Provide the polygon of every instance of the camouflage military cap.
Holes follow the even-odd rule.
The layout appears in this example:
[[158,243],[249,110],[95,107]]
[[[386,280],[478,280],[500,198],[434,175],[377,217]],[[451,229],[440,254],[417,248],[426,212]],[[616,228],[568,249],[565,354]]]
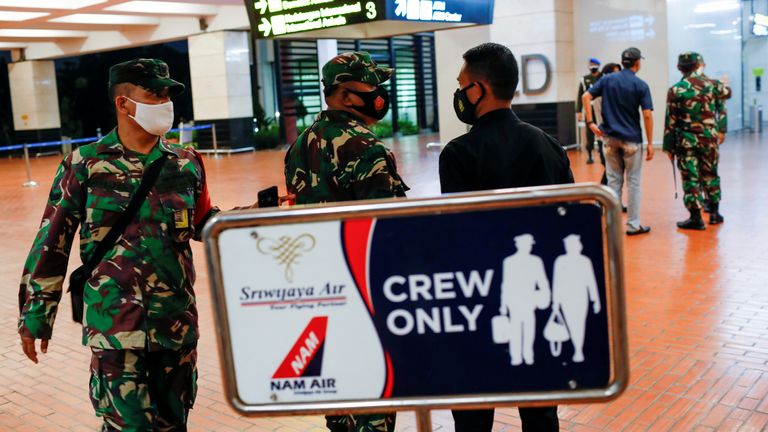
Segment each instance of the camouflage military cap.
[[686,52],[679,55],[678,60],[678,66],[691,66],[696,65],[704,61],[701,55],[695,52]]
[[155,93],[161,92],[164,88],[168,87],[170,96],[176,96],[180,94],[185,90],[185,85],[170,78],[168,65],[161,60],[155,59],[144,59],[140,58],[117,64],[111,67],[109,73],[109,88],[121,83],[130,83],[143,88],[148,91]]
[[358,52],[349,52],[338,55],[326,63],[322,69],[322,82],[325,87],[330,87],[345,82],[355,81],[374,85],[378,85],[389,80],[395,70],[390,68],[379,67],[368,52],[360,51]]

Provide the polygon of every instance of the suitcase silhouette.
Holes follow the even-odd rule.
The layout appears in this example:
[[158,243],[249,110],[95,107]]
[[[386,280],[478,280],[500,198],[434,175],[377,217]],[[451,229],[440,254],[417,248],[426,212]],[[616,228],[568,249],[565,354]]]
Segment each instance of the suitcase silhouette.
[[492,323],[491,321],[493,339],[494,343],[499,344],[509,343],[510,322],[509,317],[505,315],[499,315],[492,318]]

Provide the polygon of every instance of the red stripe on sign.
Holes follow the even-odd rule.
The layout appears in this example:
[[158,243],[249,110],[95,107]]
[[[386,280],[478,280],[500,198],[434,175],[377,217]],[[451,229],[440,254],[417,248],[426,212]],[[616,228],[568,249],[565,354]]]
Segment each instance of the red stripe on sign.
[[373,219],[361,219],[351,220],[344,222],[344,244],[348,265],[363,299],[372,315],[375,314],[369,289],[367,282],[367,267],[368,245],[372,227]]
[[318,352],[322,347],[325,341],[327,329],[328,316],[314,317],[309,323],[297,340],[273,376],[274,379],[287,378],[297,378],[303,376],[307,367]]
[[384,392],[381,398],[389,398],[391,397],[394,384],[394,372],[392,364],[391,358],[388,352],[385,352],[386,370],[386,383]]

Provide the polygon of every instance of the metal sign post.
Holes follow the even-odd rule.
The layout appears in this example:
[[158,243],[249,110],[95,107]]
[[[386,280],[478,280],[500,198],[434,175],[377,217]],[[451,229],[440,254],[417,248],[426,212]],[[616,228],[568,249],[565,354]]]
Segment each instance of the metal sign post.
[[212,122],[211,126],[212,136],[212,143],[214,151],[214,158],[218,158],[220,157],[218,149],[217,137],[216,128],[216,124]]
[[23,183],[23,187],[37,187],[38,183],[32,179],[31,168],[29,157],[28,145],[24,144],[23,149],[25,165],[27,176],[27,182]]
[[419,431],[431,430],[431,409],[478,409],[502,406],[538,406],[566,403],[604,402],[618,397],[628,384],[628,352],[624,308],[621,207],[611,190],[597,185],[575,185],[453,195],[427,199],[369,201],[338,206],[301,206],[290,209],[255,210],[221,213],[210,221],[203,232],[210,272],[216,325],[219,330],[223,380],[228,402],[241,414],[255,416],[365,413],[416,410]]

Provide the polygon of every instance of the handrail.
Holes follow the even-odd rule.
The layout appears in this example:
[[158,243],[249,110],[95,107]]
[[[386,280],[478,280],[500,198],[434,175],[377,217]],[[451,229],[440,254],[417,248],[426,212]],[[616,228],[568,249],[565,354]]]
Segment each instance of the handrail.
[[[0,151],[10,151],[23,149],[25,146],[29,149],[47,147],[55,146],[65,144],[75,144],[98,141],[101,137],[97,136],[91,137],[55,141],[49,141],[25,144],[17,144],[0,147]],[[167,132],[180,132],[181,130],[188,131],[211,129],[214,127],[211,123],[204,125],[172,129]]]

